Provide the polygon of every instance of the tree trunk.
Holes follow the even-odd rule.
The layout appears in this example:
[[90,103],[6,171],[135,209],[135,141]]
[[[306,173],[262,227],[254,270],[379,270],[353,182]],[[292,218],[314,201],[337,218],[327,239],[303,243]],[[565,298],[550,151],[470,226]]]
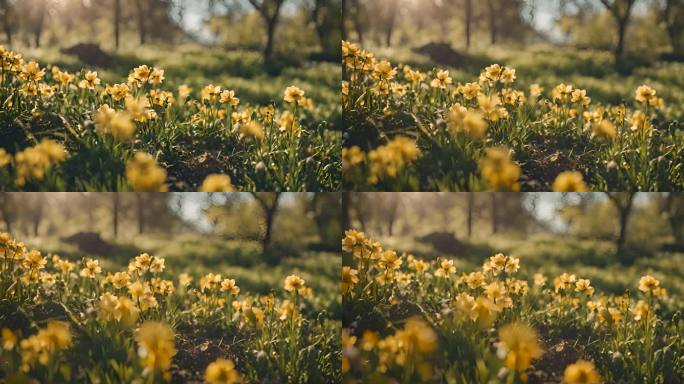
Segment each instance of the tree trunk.
[[619,230],[616,246],[617,259],[623,264],[626,265],[631,264],[633,260],[625,251],[625,247],[627,235],[627,229],[629,217],[632,210],[635,193],[610,193],[606,192],[606,195],[613,204],[618,212]]
[[469,48],[471,47],[472,21],[472,0],[465,0],[465,27],[466,47]]
[[145,228],[145,209],[143,195],[142,193],[136,193],[137,203],[137,207],[138,229],[138,233],[141,234],[144,232]]
[[119,220],[120,202],[120,198],[119,193],[113,193],[112,210],[112,220],[113,234],[114,238],[118,237]]
[[489,11],[490,37],[490,41],[491,45],[495,45],[497,40],[497,27],[496,23],[497,17],[495,4],[495,0],[488,0]]
[[35,211],[33,214],[33,234],[36,238],[39,234],[39,230],[43,215],[44,203],[43,196],[38,194],[38,199],[36,202],[36,206],[34,207]]
[[146,27],[145,20],[148,16],[145,12],[145,6],[144,2],[147,0],[136,0],[137,9],[138,15],[139,41],[140,45],[144,45],[146,42]]
[[114,0],[114,26],[115,44],[115,48],[118,50],[120,46],[120,35],[121,13],[121,0]]
[[494,234],[498,233],[499,228],[498,207],[498,201],[496,193],[492,192],[491,193],[491,218],[492,230],[492,234]]
[[277,16],[270,18],[266,20],[267,24],[267,39],[266,44],[263,55],[264,65],[269,68],[273,63],[273,49],[274,43],[275,31],[277,24]]
[[350,202],[350,198],[349,193],[351,192],[342,192],[341,195],[342,223],[342,231],[346,231],[346,230],[351,228]]
[[618,40],[616,48],[615,57],[616,55],[616,61],[622,59],[624,55],[625,37],[628,18],[623,18],[618,21]]
[[468,193],[467,212],[467,235],[469,239],[472,237],[473,218],[474,208],[474,194],[472,193]]

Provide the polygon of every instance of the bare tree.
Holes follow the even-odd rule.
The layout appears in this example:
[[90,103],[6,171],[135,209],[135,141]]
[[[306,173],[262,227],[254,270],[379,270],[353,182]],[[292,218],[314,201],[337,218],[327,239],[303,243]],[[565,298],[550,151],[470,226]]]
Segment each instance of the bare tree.
[[276,192],[251,192],[254,198],[262,210],[264,217],[264,225],[265,223],[264,234],[262,240],[262,245],[263,253],[266,254],[270,251],[274,219],[278,209],[278,204],[281,194]]
[[120,210],[121,206],[120,197],[119,193],[112,193],[112,226],[114,239],[118,237],[119,229],[119,224]]
[[659,0],[657,4],[661,6],[660,17],[665,26],[670,42],[675,53],[684,53],[684,0]]
[[282,7],[286,0],[248,0],[254,9],[258,12],[266,26],[266,43],[263,53],[264,66],[268,67],[271,66],[273,62],[273,57],[275,33],[279,20]]
[[115,44],[115,48],[118,50],[120,46],[120,36],[121,14],[121,0],[114,0],[114,26]]
[[147,32],[146,19],[148,16],[147,11],[148,13],[147,0],[136,0],[137,13],[138,19],[138,25],[139,41],[140,45],[145,45],[147,37]]
[[464,21],[465,27],[466,47],[469,48],[471,47],[472,23],[473,25],[473,7],[472,0],[465,0],[465,5],[464,9],[465,9],[464,15],[465,17]]
[[614,19],[617,29],[618,40],[615,49],[615,54],[616,62],[623,58],[625,49],[625,40],[626,32],[632,12],[636,0],[600,0],[603,5],[607,9]]
[[0,18],[2,19],[3,29],[6,36],[7,44],[11,47],[13,43],[14,21],[14,9],[12,1],[8,0],[0,0]]
[[631,261],[625,253],[625,246],[627,233],[627,229],[629,217],[632,210],[635,193],[631,192],[615,192],[617,193],[606,192],[607,196],[617,210],[618,214],[619,231],[616,243],[617,249],[617,257],[623,264],[627,264]]

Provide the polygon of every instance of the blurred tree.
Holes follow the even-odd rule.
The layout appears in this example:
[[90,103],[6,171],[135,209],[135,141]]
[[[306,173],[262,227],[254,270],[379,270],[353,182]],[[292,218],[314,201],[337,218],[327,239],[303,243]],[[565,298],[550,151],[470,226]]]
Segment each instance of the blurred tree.
[[249,2],[260,15],[261,16],[266,27],[266,44],[263,53],[263,58],[264,64],[267,68],[272,66],[273,62],[273,55],[275,35],[276,28],[278,24],[282,7],[286,0],[248,0]]
[[2,21],[3,26],[3,30],[6,36],[7,44],[11,47],[13,43],[13,38],[14,30],[16,26],[15,24],[17,19],[15,15],[14,4],[14,0],[0,0],[0,17]]
[[[472,25],[473,23],[473,5],[472,0],[464,0],[465,4],[464,5],[464,21],[465,27],[466,47],[468,50],[471,46]],[[470,230],[469,228],[469,238],[470,236]]]
[[617,43],[615,49],[616,62],[621,60],[623,58],[625,49],[625,35],[636,0],[599,0],[610,13],[613,17],[617,28]]
[[310,14],[323,52],[328,59],[337,60],[341,59],[341,51],[339,46],[341,37],[342,25],[342,3],[338,0],[309,0]]
[[121,204],[120,193],[111,193],[112,199],[112,226],[113,234],[114,238],[117,238],[119,233],[119,223]]
[[[115,45],[115,49],[118,50],[120,46],[120,28],[122,20],[122,7],[121,0],[114,0],[114,29]],[[116,236],[116,229],[115,231],[115,238]]]
[[627,233],[627,227],[629,218],[632,211],[635,193],[629,192],[615,192],[617,193],[606,192],[607,196],[617,211],[619,227],[618,236],[616,243],[617,255],[618,259],[624,264],[628,264],[633,261],[629,255],[625,251],[625,245]]
[[313,215],[321,242],[326,248],[333,249],[339,248],[340,237],[345,227],[341,226],[340,218],[341,214],[340,205],[340,194],[336,193],[314,193],[311,197],[307,197],[309,202],[308,206],[309,210]]
[[662,210],[670,224],[675,241],[679,245],[684,245],[684,193],[678,193],[672,192],[667,194],[662,205]]
[[660,8],[660,18],[664,23],[674,52],[680,54],[684,54],[684,0],[656,0],[655,5]]
[[5,225],[6,231],[12,233],[13,229],[13,224],[18,214],[18,203],[15,194],[3,192],[0,192],[0,214]]
[[262,249],[264,254],[268,254],[270,250],[271,244],[272,232],[275,215],[276,215],[281,194],[276,192],[252,192],[252,195],[262,210],[264,223],[264,233],[262,239]]

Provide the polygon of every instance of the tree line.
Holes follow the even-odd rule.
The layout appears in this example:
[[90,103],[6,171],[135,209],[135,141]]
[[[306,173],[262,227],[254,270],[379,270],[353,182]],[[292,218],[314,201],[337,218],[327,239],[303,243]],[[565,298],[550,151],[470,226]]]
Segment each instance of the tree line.
[[[623,60],[628,47],[627,32],[638,8],[643,13],[653,13],[659,22],[652,28],[660,28],[666,31],[673,53],[684,54],[684,0],[551,0],[547,1],[531,0],[423,0],[419,1],[403,0],[376,1],[372,0],[346,0],[345,11],[345,36],[351,37],[362,44],[369,40],[378,45],[392,45],[396,40],[397,30],[408,23],[418,32],[436,23],[439,27],[439,36],[433,37],[450,43],[459,40],[467,49],[472,46],[474,33],[486,34],[488,43],[492,45],[501,42],[503,37],[508,41],[531,39],[540,37],[540,32],[535,30],[535,21],[541,6],[545,6],[545,12],[552,12],[556,23],[565,18],[573,18],[581,22],[597,12],[608,12],[613,22],[612,28],[615,38],[613,50],[617,61]],[[451,29],[453,20],[460,21],[459,26],[463,33],[461,41],[453,35]]]
[[195,11],[201,10],[207,17],[224,14],[235,14],[243,12],[255,12],[261,17],[265,39],[262,56],[266,65],[272,63],[277,41],[277,32],[287,6],[295,7],[306,14],[308,19],[314,26],[323,52],[336,59],[339,55],[339,43],[341,32],[341,0],[59,0],[0,0],[0,20],[7,44],[11,46],[16,43],[17,36],[23,37],[23,44],[41,48],[46,30],[51,27],[59,28],[66,33],[76,31],[89,37],[94,36],[103,24],[111,26],[113,47],[118,50],[122,44],[122,37],[125,32],[136,32],[138,45],[143,45],[159,41],[172,42],[179,39],[197,39],[184,29],[183,22],[191,8]]

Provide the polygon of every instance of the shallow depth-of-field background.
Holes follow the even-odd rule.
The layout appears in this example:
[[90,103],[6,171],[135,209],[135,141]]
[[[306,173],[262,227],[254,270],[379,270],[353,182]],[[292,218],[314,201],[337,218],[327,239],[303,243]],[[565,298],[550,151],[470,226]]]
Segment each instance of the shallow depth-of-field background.
[[[49,174],[15,185],[17,160],[4,167],[4,190],[143,190],[125,175],[126,165],[136,151],[149,152],[166,171],[166,178],[151,189],[198,190],[208,174],[227,174],[235,190],[336,190],[338,183],[340,132],[339,83],[339,2],[322,0],[309,2],[270,0],[253,2],[196,0],[176,2],[150,0],[106,2],[34,0],[0,4],[6,31],[0,45],[22,56],[24,65],[35,60],[46,73],[32,84],[38,88],[43,84],[55,87],[49,96],[43,88],[36,96],[22,93],[32,82],[10,71],[6,62],[3,87],[5,103],[1,117],[2,148],[11,156],[48,138],[65,145],[66,159],[42,168]],[[149,96],[148,109],[156,111],[156,118],[141,119],[122,98],[114,100],[106,94],[106,85],[129,84],[131,97]],[[128,74],[143,65],[164,70],[164,80],[154,86],[133,87]],[[131,120],[136,131],[131,135],[120,120],[113,122],[97,115],[104,103]],[[209,97],[203,91],[207,85],[219,86],[221,91],[233,91],[240,104]],[[300,109],[283,100],[286,88],[294,86],[305,92]],[[77,87],[87,71],[96,71],[101,84],[87,90]],[[152,88],[171,92],[172,102],[157,105],[149,92]],[[75,76],[68,86],[54,79],[54,67]],[[242,127],[251,121],[258,122],[262,134]],[[264,117],[261,107],[274,107],[273,119]]]
[[[53,274],[57,281],[47,285],[42,274],[37,282],[19,284],[18,277],[30,275],[30,268],[19,267],[16,275],[4,276],[0,328],[9,328],[23,341],[51,321],[68,321],[73,336],[71,346],[51,355],[49,364],[27,359],[31,367],[21,370],[22,357],[30,352],[17,341],[14,350],[4,350],[0,372],[54,382],[87,381],[165,381],[161,373],[168,372],[172,382],[232,382],[224,376],[212,376],[207,370],[208,365],[220,358],[232,360],[236,371],[244,381],[311,382],[339,380],[339,320],[342,312],[339,291],[339,210],[321,209],[339,204],[334,194],[192,194],[107,194],[63,195],[32,193],[6,194],[2,196],[4,231],[8,225],[15,238],[24,241],[27,248],[39,250],[48,263],[39,272]],[[156,306],[141,311],[135,323],[126,325],[102,316],[102,295],[108,292],[123,298],[132,296],[127,287],[119,289],[106,282],[108,274],[128,270],[132,284],[136,275],[128,266],[142,252],[164,259],[164,271],[144,275],[149,283],[150,277],[171,280],[174,291],[170,294],[155,292]],[[147,369],[139,356],[135,336],[143,321],[160,321],[173,328],[176,353],[171,357],[171,367]],[[99,288],[86,288],[90,280],[80,275],[85,259],[97,259],[102,270],[95,278]],[[285,289],[285,281],[289,275],[301,276],[310,292],[303,290],[297,298]],[[51,258],[54,254],[75,264],[68,281]],[[233,278],[240,292],[231,295],[220,283]],[[212,287],[207,276],[220,275],[220,280]],[[283,316],[282,308],[296,311],[294,317]],[[185,288],[181,283],[185,275],[193,280]],[[274,305],[265,300],[271,295],[276,300]],[[283,307],[284,299],[296,307]],[[271,237],[265,237],[269,221]]]
[[[508,0],[485,2],[431,2],[419,6],[415,1],[356,2],[346,21],[350,40],[375,55],[376,63],[386,59],[398,72],[388,83],[389,97],[384,97],[378,89],[365,88],[353,79],[353,70],[347,68],[350,97],[345,107],[349,130],[344,142],[347,149],[356,146],[367,154],[366,160],[353,150],[345,156],[346,186],[360,190],[476,190],[501,188],[479,173],[479,160],[485,157],[483,148],[502,146],[511,150],[510,158],[520,166],[519,185],[524,190],[551,190],[556,177],[563,171],[579,171],[590,190],[680,190],[681,186],[682,125],[684,92],[682,54],[684,4],[674,1],[649,2],[628,0],[607,1],[611,8],[598,1],[557,1],[539,2]],[[525,102],[506,105],[503,95],[500,106],[508,108],[508,117],[498,122],[492,121],[476,100],[459,97],[458,85],[478,82],[479,74],[492,63],[515,69],[515,82],[497,84],[495,89],[510,88],[524,92]],[[617,145],[602,143],[587,116],[581,120],[547,113],[546,101],[535,104],[530,87],[537,84],[543,92],[536,99],[551,100],[559,84],[573,85],[573,90],[584,90],[592,102],[584,107],[570,106],[578,116],[605,108],[606,114],[601,117],[613,122],[617,130]],[[665,106],[646,112],[656,131],[645,148],[634,138],[632,113],[641,109],[634,92],[642,85],[653,87]],[[473,127],[460,128],[458,116],[449,117],[449,109],[456,103],[468,107],[471,112],[481,113],[487,122],[487,135],[467,131]],[[376,150],[399,135],[416,140],[420,155],[394,157]],[[613,4],[627,23],[622,47],[618,47],[618,33],[614,26]],[[368,16],[374,8],[393,9],[395,17],[370,24]],[[431,83],[439,70],[447,70],[450,83],[444,89],[434,88]],[[610,114],[611,106],[627,106],[627,114],[624,127]],[[406,66],[426,74],[424,81],[413,84],[406,72]],[[399,169],[395,177],[385,170],[391,165]],[[641,179],[632,173],[637,169],[646,176]],[[490,88],[483,87],[482,93],[491,94]],[[471,4],[470,15],[465,4]]]
[[[343,325],[359,344],[345,352],[347,378],[390,377],[399,380],[421,380],[429,382],[503,382],[528,378],[528,382],[598,382],[574,380],[565,373],[567,367],[579,360],[591,361],[605,382],[678,382],[684,372],[681,311],[684,294],[684,276],[678,266],[682,261],[682,196],[662,194],[513,194],[509,193],[417,194],[356,194],[349,196],[349,222],[381,245],[384,250],[395,250],[401,262],[388,265],[389,255],[371,260],[365,272],[361,266],[364,259],[345,252],[343,265],[359,270],[355,278],[345,280],[352,287],[344,297]],[[513,299],[513,307],[488,307],[486,299],[498,296],[486,285],[504,278],[488,274],[481,289],[470,274],[481,270],[484,263],[498,253],[519,259],[519,269],[506,271],[505,277],[527,281],[530,291],[522,296],[513,283],[505,282],[505,295]],[[501,327],[512,322],[525,323],[536,331],[536,342],[543,352],[527,363],[509,365],[505,351],[497,353]],[[644,333],[632,310],[639,300],[647,300],[657,314],[657,329]],[[399,357],[404,349],[393,350],[391,337],[376,345],[379,340],[393,334],[400,340],[413,335],[436,349],[414,347],[403,364]],[[638,289],[640,278],[647,275],[656,278],[668,295],[654,300]],[[557,290],[562,284],[556,278],[563,275],[589,280],[593,294],[577,294],[574,280],[570,291]],[[416,317],[427,322],[436,334],[415,334],[406,321]],[[457,298],[457,293],[466,293],[480,300],[473,313],[465,300]],[[610,297],[626,294],[631,304],[614,313],[619,306]],[[597,313],[587,310],[588,301],[605,304]],[[536,274],[542,274],[546,279],[545,290],[534,284]],[[445,261],[454,268],[447,277],[439,272]],[[377,331],[380,339],[374,339],[363,331]],[[606,326],[605,319],[613,315],[617,316]],[[345,339],[343,345],[352,345],[353,339]],[[431,368],[421,372],[422,362]],[[418,266],[414,260],[423,260],[426,264]],[[529,356],[517,349],[518,357]]]

